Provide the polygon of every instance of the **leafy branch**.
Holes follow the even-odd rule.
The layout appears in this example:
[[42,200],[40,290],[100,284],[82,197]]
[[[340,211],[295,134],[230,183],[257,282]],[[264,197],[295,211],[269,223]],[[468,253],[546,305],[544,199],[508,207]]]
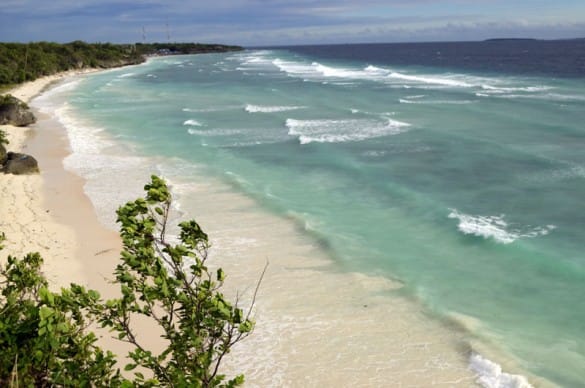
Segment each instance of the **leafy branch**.
[[[212,272],[207,265],[209,244],[208,236],[194,220],[179,223],[179,243],[171,243],[167,234],[172,198],[166,183],[154,175],[145,188],[146,196],[123,206],[117,211],[123,245],[120,262],[113,273],[122,296],[103,302],[97,292],[74,284],[58,293],[49,291],[47,282],[40,270],[43,259],[37,254],[29,254],[22,261],[9,257],[6,268],[0,268],[0,385],[16,380],[26,385],[110,386],[233,387],[243,384],[244,378],[241,374],[229,380],[220,372],[221,362],[234,345],[251,334],[254,327],[251,313],[266,266],[256,287],[250,308],[245,312],[235,304],[230,303],[220,291],[227,274],[220,268]],[[133,380],[125,379],[119,371],[114,369],[115,356],[96,347],[96,335],[86,332],[89,325],[96,322],[114,332],[117,338],[132,345],[125,371],[133,371]],[[159,328],[164,344],[158,350],[149,349],[142,333],[135,328],[137,318],[153,320]]]

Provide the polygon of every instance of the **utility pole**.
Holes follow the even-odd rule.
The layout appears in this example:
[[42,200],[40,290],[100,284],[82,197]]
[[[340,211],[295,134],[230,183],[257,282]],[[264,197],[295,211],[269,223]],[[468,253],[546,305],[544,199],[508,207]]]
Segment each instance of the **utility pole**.
[[142,30],[142,38],[143,44],[146,43],[146,35],[145,28],[143,25]]
[[170,33],[168,19],[167,17],[166,24],[166,28],[167,42],[170,43]]

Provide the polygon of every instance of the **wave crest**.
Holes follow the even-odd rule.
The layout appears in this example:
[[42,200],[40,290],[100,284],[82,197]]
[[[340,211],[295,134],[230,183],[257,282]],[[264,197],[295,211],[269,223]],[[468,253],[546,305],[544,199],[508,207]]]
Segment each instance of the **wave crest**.
[[404,132],[406,127],[410,127],[410,124],[387,118],[383,121],[377,120],[354,119],[340,120],[306,120],[286,119],[286,125],[289,130],[288,135],[293,136],[297,136],[301,144],[307,144],[315,142],[320,143],[335,143],[355,141],[360,141],[372,138],[394,135]]
[[557,227],[553,225],[547,225],[543,227],[511,227],[504,219],[505,215],[495,216],[487,216],[471,215],[460,213],[455,209],[450,209],[451,211],[447,218],[456,219],[459,221],[458,228],[461,232],[467,235],[472,235],[486,239],[492,238],[497,242],[504,244],[509,244],[521,238],[532,238],[546,235]]
[[188,126],[202,126],[202,124],[196,120],[194,119],[189,119],[184,122],[183,125]]
[[244,110],[250,113],[269,113],[289,111],[301,109],[306,108],[303,106],[263,106],[247,104]]

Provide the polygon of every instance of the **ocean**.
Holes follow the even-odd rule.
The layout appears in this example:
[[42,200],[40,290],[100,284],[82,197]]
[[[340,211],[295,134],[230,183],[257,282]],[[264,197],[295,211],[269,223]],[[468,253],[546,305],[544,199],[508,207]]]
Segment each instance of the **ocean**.
[[[528,380],[537,385],[585,386],[585,203],[585,41],[502,41],[469,43],[386,44],[256,48],[234,53],[151,58],[146,64],[103,72],[67,81],[36,99],[32,105],[59,118],[69,135],[72,151],[64,165],[87,179],[86,189],[103,224],[116,229],[113,211],[118,205],[139,195],[151,172],[162,175],[171,183],[180,216],[205,220],[220,262],[225,256],[237,287],[247,287],[267,260],[274,272],[256,306],[259,329],[256,354],[238,365],[259,386],[308,386],[315,379],[301,358],[317,369],[315,360],[302,355],[314,340],[294,333],[320,333],[322,353],[311,350],[318,360],[333,356],[359,333],[373,343],[394,333],[385,322],[397,299],[426,324],[441,327],[478,382],[482,386],[516,386]],[[329,374],[342,376],[352,358],[384,371],[396,349],[387,346],[337,357],[321,367]],[[369,379],[360,378],[356,385],[387,385],[368,369]],[[286,376],[297,365],[305,383]],[[353,326],[352,319],[366,310],[363,326]],[[248,265],[242,258],[254,254],[260,266]],[[303,298],[284,307],[284,300],[298,293]],[[289,339],[285,349],[272,343],[280,337]],[[510,374],[498,373],[501,364]],[[340,385],[355,385],[345,378]],[[333,294],[344,297],[331,302]],[[434,331],[422,326],[420,333]]]

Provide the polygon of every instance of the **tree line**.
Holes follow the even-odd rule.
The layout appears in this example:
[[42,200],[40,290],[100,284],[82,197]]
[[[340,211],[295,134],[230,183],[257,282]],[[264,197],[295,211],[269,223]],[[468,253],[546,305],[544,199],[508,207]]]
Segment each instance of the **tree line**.
[[41,42],[23,43],[6,43],[0,42],[0,87],[11,85],[33,80],[40,77],[74,69],[93,68],[109,68],[141,63],[147,55],[157,55],[189,54],[234,51],[243,49],[238,46],[230,46],[215,44],[185,43],[148,43],[126,44],[98,43],[87,43],[80,40],[68,43]]

